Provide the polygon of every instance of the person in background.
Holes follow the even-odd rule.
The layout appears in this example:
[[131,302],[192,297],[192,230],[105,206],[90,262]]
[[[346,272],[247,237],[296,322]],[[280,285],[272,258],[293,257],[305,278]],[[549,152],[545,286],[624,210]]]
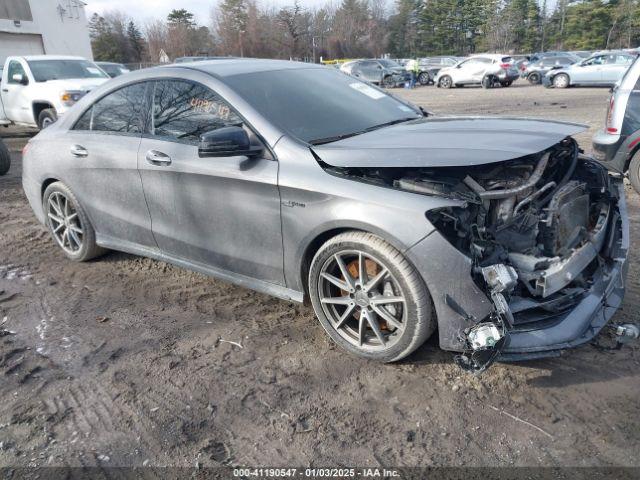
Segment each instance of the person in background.
[[407,63],[405,67],[406,71],[409,72],[410,76],[410,81],[409,86],[408,88],[412,89],[416,86],[417,73],[419,69],[419,65],[417,61],[418,60],[412,59],[407,62]]

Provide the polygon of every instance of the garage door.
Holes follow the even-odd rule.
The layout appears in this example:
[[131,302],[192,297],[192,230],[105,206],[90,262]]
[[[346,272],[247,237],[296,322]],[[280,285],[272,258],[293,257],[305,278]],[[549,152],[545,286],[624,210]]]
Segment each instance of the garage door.
[[6,57],[17,55],[33,55],[44,54],[44,49],[41,35],[33,34],[24,34],[0,32],[0,63],[4,64]]

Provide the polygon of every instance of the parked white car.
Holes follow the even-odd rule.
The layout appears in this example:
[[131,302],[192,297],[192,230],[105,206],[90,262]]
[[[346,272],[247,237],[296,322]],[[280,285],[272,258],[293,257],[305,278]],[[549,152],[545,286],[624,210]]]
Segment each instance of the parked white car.
[[483,55],[475,55],[464,60],[451,67],[443,68],[439,71],[435,79],[435,84],[439,87],[444,88],[448,88],[467,85],[481,85],[486,88],[490,88],[498,84],[507,87],[520,77],[512,57],[498,54],[485,54]]
[[634,55],[622,51],[616,52],[607,52],[597,53],[587,59],[564,68],[552,69],[543,77],[542,82],[545,87],[565,88],[576,85],[595,86],[613,86],[622,78],[629,67],[635,59]]
[[35,56],[8,57],[5,62],[0,83],[0,125],[14,124],[35,127],[42,129],[52,123],[88,92],[108,80],[109,76],[94,63],[81,57],[41,55]]

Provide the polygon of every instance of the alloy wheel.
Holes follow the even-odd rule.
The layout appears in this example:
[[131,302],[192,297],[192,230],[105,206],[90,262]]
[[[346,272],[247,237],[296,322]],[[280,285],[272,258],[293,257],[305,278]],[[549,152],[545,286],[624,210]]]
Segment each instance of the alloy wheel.
[[566,76],[568,75],[560,74],[555,77],[553,81],[554,85],[558,88],[565,88],[567,87],[569,83],[569,78]]
[[82,248],[84,236],[84,231],[78,213],[69,198],[60,192],[53,192],[49,197],[47,203],[47,214],[51,231],[58,244],[63,250],[72,255],[78,253]]
[[387,349],[399,340],[406,325],[406,297],[399,284],[390,271],[381,261],[370,254],[357,250],[345,250],[335,254],[325,261],[319,273],[318,292],[321,305],[326,316],[337,333],[348,342],[361,349],[371,351]]

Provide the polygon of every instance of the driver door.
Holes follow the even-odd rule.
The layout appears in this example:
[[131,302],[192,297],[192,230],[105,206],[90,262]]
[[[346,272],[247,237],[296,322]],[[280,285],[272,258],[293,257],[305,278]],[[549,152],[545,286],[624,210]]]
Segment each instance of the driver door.
[[602,82],[602,69],[605,62],[605,56],[600,55],[591,58],[571,70],[570,75],[573,83],[590,84]]
[[[7,68],[7,81],[1,85],[2,91],[2,96],[6,117],[10,120],[19,123],[35,123],[33,111],[31,107],[31,100],[28,95],[28,83],[35,81],[29,78],[27,74],[28,69],[26,63],[20,60],[11,60]],[[17,75],[21,75],[26,84],[13,78]]]
[[[150,125],[142,140],[138,155],[138,165],[151,218],[153,235],[161,251],[173,258],[258,279],[284,286],[283,255],[278,180],[278,164],[266,149],[261,157],[250,159],[244,156],[200,158],[198,154],[199,135],[226,126],[243,124],[242,118],[211,89],[200,83],[178,79],[157,79],[150,93],[151,114]],[[252,142],[260,142],[251,131]]]

